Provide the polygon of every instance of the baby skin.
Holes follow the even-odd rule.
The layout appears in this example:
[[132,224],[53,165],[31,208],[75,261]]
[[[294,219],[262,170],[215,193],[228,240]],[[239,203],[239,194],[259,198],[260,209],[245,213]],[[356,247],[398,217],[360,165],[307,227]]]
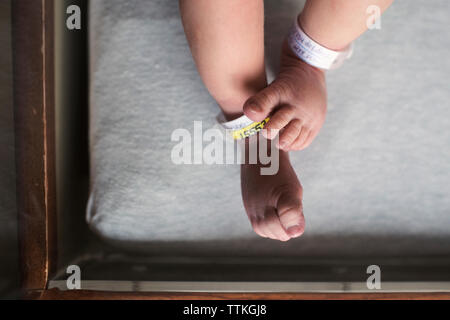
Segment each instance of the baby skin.
[[274,81],[264,89],[247,100],[243,108],[245,114],[254,121],[261,121],[267,117],[271,117],[263,134],[267,138],[272,140],[279,134],[277,147],[285,151],[296,151],[304,149],[309,146],[318,134],[324,123],[327,109],[327,100],[325,76],[324,71],[309,65],[295,56],[285,40],[282,49],[280,72]]
[[[309,146],[318,134],[324,123],[327,109],[327,101],[325,73],[321,70],[311,66],[296,57],[292,52],[285,40],[282,49],[280,72],[272,83],[248,98],[241,109],[251,120],[258,121],[271,117],[268,123],[257,138],[251,140],[268,139],[269,152],[271,141],[279,150],[279,171],[273,175],[261,175],[262,164],[242,164],[241,169],[241,184],[243,203],[254,232],[263,237],[281,241],[287,241],[301,236],[305,229],[305,221],[302,208],[302,187],[289,159],[289,152],[301,150]],[[229,109],[221,103],[224,112]],[[236,117],[229,114],[228,119]],[[245,142],[248,149],[248,137]]]
[[[259,236],[276,240],[285,241],[298,237],[303,234],[305,227],[305,222],[302,207],[302,187],[290,163],[288,153],[280,150],[279,155],[279,169],[275,175],[261,175],[261,169],[264,165],[260,163],[254,164],[245,164],[241,165],[241,187],[244,206],[253,229]],[[249,142],[247,138],[246,145],[247,150]],[[270,151],[270,143],[268,147]]]
[[273,141],[280,150],[279,155],[279,171],[274,175],[260,175],[261,164],[245,164],[241,166],[241,187],[244,206],[254,231],[260,236],[276,240],[285,241],[301,236],[305,229],[305,221],[302,208],[302,188],[298,178],[290,163],[288,151],[301,150],[309,146],[320,130],[325,120],[327,100],[326,93],[325,76],[324,72],[305,63],[296,57],[285,42],[282,49],[282,56],[280,72],[276,78],[271,84],[248,99],[244,105],[244,113],[254,121],[261,121],[270,115],[270,119],[265,129],[261,131],[261,135],[268,139]]
[[[247,215],[255,233],[263,237],[281,241],[285,241],[301,236],[305,229],[305,222],[302,209],[302,187],[289,159],[288,151],[305,149],[318,133],[325,119],[326,107],[325,77],[323,72],[303,62],[294,55],[286,43],[282,47],[281,69],[275,80],[267,87],[264,53],[264,18],[262,1],[221,1],[197,0],[193,2],[185,0],[180,2],[180,6],[184,28],[196,66],[207,89],[218,104],[228,120],[232,120],[245,114],[254,121],[263,120],[267,115],[271,118],[266,126],[268,130],[260,132],[279,148],[278,171],[272,175],[261,175],[262,163],[241,165],[241,185],[243,202]],[[247,137],[245,141],[247,148],[249,142]]]
[[[302,187],[290,163],[288,152],[303,149],[309,146],[318,134],[325,120],[327,105],[326,85],[324,72],[304,62],[295,56],[285,40],[283,46],[280,72],[272,83],[267,85],[265,70],[264,43],[264,2],[259,0],[233,0],[221,1],[199,0],[180,0],[180,10],[184,28],[194,60],[204,84],[227,118],[231,120],[244,114],[252,120],[257,122],[270,117],[266,130],[259,133],[274,143],[279,150],[279,170],[273,175],[261,175],[262,164],[244,164],[241,168],[241,183],[244,206],[251,224],[255,232],[263,237],[284,241],[300,236],[306,227],[302,209]],[[376,5],[383,13],[394,0],[350,0],[346,1],[330,0],[307,0],[297,22],[310,37],[328,49],[339,51],[345,48],[367,30],[368,24],[367,8]],[[248,138],[245,145],[248,149]]]

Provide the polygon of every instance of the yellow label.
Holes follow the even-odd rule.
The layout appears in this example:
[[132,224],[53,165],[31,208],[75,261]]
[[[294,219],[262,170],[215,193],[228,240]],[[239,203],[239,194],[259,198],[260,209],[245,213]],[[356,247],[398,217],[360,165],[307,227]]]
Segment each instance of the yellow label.
[[268,122],[270,118],[266,118],[266,119],[260,122],[255,122],[244,128],[233,131],[232,135],[233,139],[237,140],[244,139],[253,135],[261,131]]

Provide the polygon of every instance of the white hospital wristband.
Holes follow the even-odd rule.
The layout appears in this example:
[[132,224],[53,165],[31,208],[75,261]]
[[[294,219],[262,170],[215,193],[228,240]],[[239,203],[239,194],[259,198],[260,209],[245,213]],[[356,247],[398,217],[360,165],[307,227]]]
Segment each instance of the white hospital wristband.
[[216,118],[222,127],[230,133],[230,139],[237,140],[244,139],[251,136],[256,134],[263,129],[269,120],[269,117],[260,122],[255,122],[250,119],[244,115],[234,120],[226,122],[225,117],[222,113]]
[[297,19],[292,27],[288,37],[288,42],[291,49],[297,57],[309,64],[320,69],[328,70],[335,69],[341,66],[345,60],[351,57],[353,50],[353,46],[351,43],[344,51],[334,51],[322,46],[309,37],[300,27]]

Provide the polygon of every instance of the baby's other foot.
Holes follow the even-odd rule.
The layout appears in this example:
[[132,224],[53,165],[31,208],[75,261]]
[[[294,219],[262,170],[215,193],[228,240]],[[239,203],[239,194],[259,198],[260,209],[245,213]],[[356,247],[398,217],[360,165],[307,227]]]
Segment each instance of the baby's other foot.
[[274,175],[261,175],[261,165],[257,164],[243,164],[241,167],[241,186],[244,205],[248,216],[254,230],[258,235],[276,240],[284,241],[298,237],[304,233],[305,224],[302,207],[302,187],[290,163],[288,153],[280,151],[279,158],[279,171]]

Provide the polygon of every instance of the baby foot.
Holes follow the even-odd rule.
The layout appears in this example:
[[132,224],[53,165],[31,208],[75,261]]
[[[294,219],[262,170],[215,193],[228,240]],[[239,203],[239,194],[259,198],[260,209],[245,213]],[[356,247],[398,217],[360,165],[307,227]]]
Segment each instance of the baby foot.
[[266,126],[267,132],[266,138],[273,139],[279,134],[279,144],[276,146],[285,151],[301,150],[309,146],[320,130],[325,120],[327,105],[326,85],[324,72],[309,65],[296,57],[285,42],[283,46],[280,72],[274,81],[267,87],[248,99],[244,106],[244,111],[247,116],[254,121],[261,121],[270,115],[271,119]]
[[286,241],[292,238],[298,237],[303,234],[305,225],[302,207],[302,188],[298,179],[289,161],[288,153],[280,150],[279,157],[279,171],[274,175],[261,175],[260,169],[262,165],[258,164],[243,164],[241,167],[241,186],[244,205],[248,216],[254,231],[260,236],[282,241]]

